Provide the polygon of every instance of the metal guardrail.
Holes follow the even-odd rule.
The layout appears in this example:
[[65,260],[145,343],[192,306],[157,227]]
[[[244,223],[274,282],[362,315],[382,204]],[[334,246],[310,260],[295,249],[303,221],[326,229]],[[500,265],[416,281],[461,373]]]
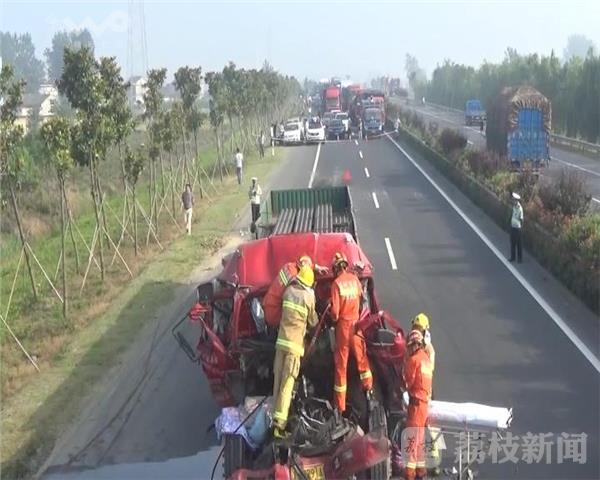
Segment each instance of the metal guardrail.
[[550,138],[551,142],[557,145],[563,145],[573,149],[596,154],[600,156],[600,144],[596,144],[563,136],[557,134],[551,133]]
[[[550,133],[550,141],[556,145],[562,145],[572,149],[600,155],[600,144],[592,143],[560,135],[555,133]],[[430,102],[426,102],[426,104],[438,109],[459,114],[464,115],[464,111],[453,108],[443,105],[437,104]]]

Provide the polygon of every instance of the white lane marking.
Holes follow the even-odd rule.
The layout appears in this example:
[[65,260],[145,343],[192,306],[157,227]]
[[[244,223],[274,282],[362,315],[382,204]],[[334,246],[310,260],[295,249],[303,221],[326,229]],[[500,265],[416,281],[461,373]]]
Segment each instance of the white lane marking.
[[469,145],[473,145],[474,144],[471,140],[467,140],[467,144]]
[[378,200],[375,192],[372,192],[372,196],[375,206],[376,209],[378,209],[380,208]]
[[359,150],[359,155],[361,159],[363,159],[363,155],[362,151]]
[[596,176],[600,177],[600,173],[596,172],[572,163],[563,160],[553,156],[550,156],[551,159],[559,162],[566,165],[580,170],[590,174]]
[[359,143],[358,140],[356,138],[354,141],[356,146],[357,145],[358,147]]
[[388,237],[384,237],[386,238],[384,239],[389,258],[392,269],[393,270],[397,270],[397,266],[396,261],[393,250],[392,249],[390,241]]
[[309,190],[312,186],[316,172],[320,155],[321,143],[319,143],[317,149],[310,178],[309,181],[308,186]]
[[596,202],[600,204],[600,199],[598,199],[594,197],[592,197],[592,201]]
[[505,257],[491,241],[460,208],[423,168],[393,139],[388,136],[388,138],[408,159],[432,185],[449,204],[476,234],[525,289],[534,299],[599,373],[600,373],[600,361],[584,343],[579,338],[560,316],[547,302],[542,296]]
[[366,177],[366,178],[370,178],[370,176],[368,168],[365,167],[364,170]]

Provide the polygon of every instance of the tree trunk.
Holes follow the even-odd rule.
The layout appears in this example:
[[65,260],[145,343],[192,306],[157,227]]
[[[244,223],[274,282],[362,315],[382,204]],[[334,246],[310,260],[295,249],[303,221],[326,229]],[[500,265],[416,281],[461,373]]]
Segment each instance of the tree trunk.
[[169,169],[170,175],[169,186],[171,193],[171,198],[173,214],[174,216],[175,214],[176,209],[175,204],[175,190],[174,192],[175,182],[173,168],[173,155],[169,153]]
[[62,273],[62,278],[63,314],[63,318],[67,319],[67,285],[66,262],[65,235],[65,196],[64,177],[61,175],[59,179],[61,191],[61,239],[62,259],[61,263]]
[[157,168],[157,164],[156,159],[152,160],[153,168],[153,185],[154,203],[153,203],[155,223],[156,228],[156,232],[157,238],[159,235],[159,229],[158,206],[158,191]]
[[186,139],[185,130],[182,124],[181,126],[182,142],[184,161],[184,174],[185,178],[183,183],[184,185],[188,183],[189,183],[188,157],[188,155],[186,145]]
[[73,229],[73,217],[70,209],[68,204],[68,200],[66,196],[66,189],[63,189],[63,193],[68,222],[68,227],[70,235],[71,242],[72,242],[75,254],[75,258],[76,268],[78,275],[80,272],[80,263],[77,244],[74,234]]
[[35,300],[37,301],[38,295],[36,286],[31,266],[29,257],[29,253],[26,246],[26,242],[22,227],[20,214],[17,205],[16,198],[13,187],[12,183],[9,183],[9,187],[11,196],[11,201],[15,215],[15,218],[17,223],[19,234],[24,252],[32,289],[32,292]]
[[162,148],[159,153],[160,164],[161,180],[161,198],[164,198],[166,189],[165,186],[165,176],[164,161]]
[[131,186],[133,201],[133,211],[134,233],[134,248],[135,256],[138,256],[138,230],[137,213],[136,190],[135,184]]
[[215,128],[215,132],[217,143],[217,160],[219,167],[219,171],[221,183],[223,183],[223,179],[222,158],[222,152],[220,138],[219,132],[217,128]]
[[[199,160],[199,154],[197,138],[197,129],[194,129],[194,138],[195,150],[195,154],[194,159],[195,157],[195,163],[200,161]],[[200,175],[199,179],[200,195],[200,199],[204,198],[204,195],[202,181],[202,176]]]
[[[91,193],[93,201],[95,215],[97,228],[100,229],[102,224],[101,221],[97,195],[95,178],[94,171],[94,163],[92,159],[90,159],[89,167],[90,171],[90,181]],[[100,261],[101,279],[104,283],[105,271],[104,263],[103,240],[102,242],[103,235],[99,231],[98,241],[100,257]]]
[[109,231],[106,219],[106,216],[104,204],[104,197],[100,183],[99,178],[97,163],[94,168],[94,176],[96,184],[96,188],[100,206],[100,211],[102,220],[102,224],[104,229],[104,234],[106,241],[106,247],[110,250],[111,243],[109,239]]

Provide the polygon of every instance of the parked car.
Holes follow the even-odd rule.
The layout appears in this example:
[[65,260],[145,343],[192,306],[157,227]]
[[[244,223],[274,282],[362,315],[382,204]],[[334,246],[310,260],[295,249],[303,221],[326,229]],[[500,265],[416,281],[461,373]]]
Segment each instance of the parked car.
[[342,120],[335,118],[331,120],[327,129],[327,135],[328,139],[337,139],[348,138],[348,133],[344,124]]
[[297,144],[302,143],[304,138],[301,127],[300,122],[295,122],[291,123],[287,123],[284,127],[283,138],[283,144]]
[[318,142],[325,141],[325,128],[319,119],[311,119],[308,123],[306,134],[306,142]]

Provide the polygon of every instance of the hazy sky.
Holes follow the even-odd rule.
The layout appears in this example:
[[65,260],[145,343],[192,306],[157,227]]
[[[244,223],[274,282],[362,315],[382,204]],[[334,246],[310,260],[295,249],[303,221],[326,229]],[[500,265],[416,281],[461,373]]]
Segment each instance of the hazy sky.
[[[553,49],[561,56],[569,34],[584,34],[600,46],[600,0],[543,2],[525,1],[486,1],[456,2],[446,1],[380,2],[354,1],[325,3],[307,0],[300,2],[285,1],[209,2],[195,0],[170,2],[146,0],[144,8],[149,67],[167,66],[170,75],[180,65],[200,65],[204,71],[221,68],[229,59],[244,67],[259,67],[266,58],[279,70],[301,78],[343,77],[347,75],[362,81],[381,74],[404,75],[404,59],[407,52],[414,54],[428,73],[445,58],[478,66],[483,60],[500,61],[507,47],[511,46],[524,53],[535,52],[548,54]],[[88,27],[94,36],[98,55],[116,55],[127,74],[128,40],[128,1],[54,1],[0,0],[0,31],[31,32],[40,59],[56,30]],[[135,14],[131,29],[135,73],[140,73],[142,36],[139,19],[141,15]]]

